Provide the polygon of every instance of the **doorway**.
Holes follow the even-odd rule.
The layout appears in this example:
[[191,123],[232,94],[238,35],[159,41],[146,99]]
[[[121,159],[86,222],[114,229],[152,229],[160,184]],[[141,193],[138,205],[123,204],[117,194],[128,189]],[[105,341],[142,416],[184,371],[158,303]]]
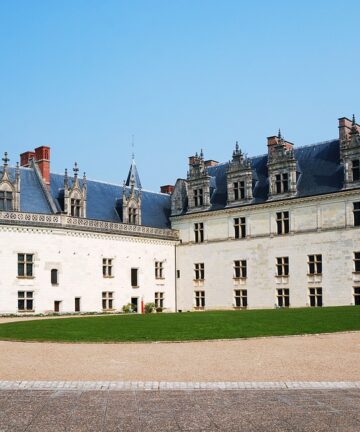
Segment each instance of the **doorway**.
[[138,297],[133,297],[132,296],[131,301],[133,312],[137,313],[138,311]]
[[75,300],[75,312],[80,312],[80,297],[76,297]]
[[61,301],[54,301],[54,312],[60,312],[60,309]]

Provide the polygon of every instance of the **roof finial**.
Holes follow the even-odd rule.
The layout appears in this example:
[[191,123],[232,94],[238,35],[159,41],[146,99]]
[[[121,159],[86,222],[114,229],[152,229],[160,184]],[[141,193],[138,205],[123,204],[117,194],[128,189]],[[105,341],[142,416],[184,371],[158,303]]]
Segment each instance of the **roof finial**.
[[4,167],[5,169],[8,165],[8,163],[10,160],[8,157],[8,153],[6,152],[5,151],[4,156],[2,159],[4,163]]
[[203,153],[203,149],[201,148],[200,154],[200,158],[203,159],[204,155]]
[[235,147],[236,153],[239,151],[239,145],[237,140],[236,143]]
[[355,115],[353,113],[352,120],[352,124],[350,132],[350,135],[358,135],[358,129],[356,123]]
[[279,127],[278,134],[278,138],[279,140],[282,139],[281,130]]
[[77,163],[76,161],[74,164],[73,173],[74,171],[74,177],[77,178],[79,170]]
[[352,118],[352,126],[355,126],[356,124],[355,116],[353,113]]

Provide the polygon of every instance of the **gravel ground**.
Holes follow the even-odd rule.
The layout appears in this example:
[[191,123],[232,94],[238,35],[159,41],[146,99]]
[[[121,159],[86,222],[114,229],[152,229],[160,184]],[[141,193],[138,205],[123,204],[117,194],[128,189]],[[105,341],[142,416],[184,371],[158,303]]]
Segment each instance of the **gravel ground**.
[[275,337],[240,340],[176,343],[145,343],[91,344],[16,342],[0,341],[0,380],[97,381],[278,381],[360,381],[359,361],[360,357],[360,332],[352,332],[305,336]]

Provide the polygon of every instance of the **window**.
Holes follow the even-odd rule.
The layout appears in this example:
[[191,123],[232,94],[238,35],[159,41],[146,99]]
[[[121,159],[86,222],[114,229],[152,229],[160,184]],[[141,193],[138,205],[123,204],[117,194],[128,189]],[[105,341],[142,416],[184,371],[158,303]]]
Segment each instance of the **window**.
[[195,242],[198,243],[204,242],[204,224],[202,223],[195,223],[194,226]]
[[176,274],[177,278],[180,278],[180,270],[176,270]]
[[18,310],[21,311],[33,311],[33,292],[31,291],[18,291]]
[[352,160],[352,180],[355,181],[359,181],[360,179],[360,167],[359,160]]
[[354,304],[358,306],[360,306],[360,287],[354,287]]
[[360,202],[354,202],[353,205],[354,222],[354,226],[360,226]]
[[158,279],[164,279],[163,264],[164,263],[160,261],[156,261],[155,264],[155,278]]
[[113,292],[102,292],[102,309],[105,310],[112,310],[113,308]]
[[136,208],[132,207],[129,207],[128,212],[129,216],[128,221],[129,219],[129,224],[136,224],[136,217],[137,215]]
[[234,263],[234,278],[246,278],[247,276],[247,261],[245,260],[235,260]]
[[322,305],[322,288],[309,288],[309,292],[310,306],[313,307],[321,307]]
[[198,308],[204,308],[205,306],[205,291],[195,291],[195,307]]
[[245,182],[243,181],[238,181],[240,182],[235,182],[233,183],[234,195],[234,200],[238,200],[246,198],[245,197]]
[[80,217],[81,207],[81,200],[79,199],[71,199],[71,216],[76,217]]
[[276,264],[277,276],[288,276],[289,274],[289,258],[287,257],[280,257],[276,258]]
[[138,287],[138,269],[136,268],[131,268],[131,283],[132,287]]
[[58,285],[58,270],[56,269],[52,269],[51,272],[51,284],[54,285]]
[[155,292],[155,308],[158,309],[163,309],[164,307],[164,293],[162,292]]
[[112,269],[113,267],[113,263],[112,265],[113,260],[109,258],[103,258],[102,263],[103,278],[104,277],[113,277],[113,273]]
[[54,312],[58,313],[59,311],[60,313],[61,304],[62,302],[58,300],[55,300],[54,303]]
[[308,270],[310,275],[315,275],[322,274],[322,255],[320,254],[318,255],[309,255],[308,258]]
[[246,238],[246,219],[245,217],[242,217],[238,218],[234,218],[234,236],[236,239],[241,238]]
[[290,306],[289,295],[289,289],[287,288],[280,288],[282,289],[277,289],[277,303],[279,307],[288,307]]
[[247,307],[248,304],[247,299],[247,290],[235,290],[235,296],[234,294],[235,303],[235,307],[243,307],[243,308]]
[[283,174],[279,174],[275,175],[275,187],[276,193],[280,194],[281,193],[285,193],[289,191],[289,182],[288,173],[281,173]]
[[194,205],[195,207],[202,206],[203,204],[203,189],[201,188],[199,189],[194,189]]
[[13,209],[13,193],[9,191],[0,191],[0,210],[3,211],[12,211]]
[[354,252],[354,271],[356,272],[360,272],[360,252]]
[[197,263],[194,265],[195,271],[195,280],[203,280],[205,279],[204,275],[205,277],[204,267],[204,263]]
[[18,254],[18,277],[29,278],[33,277],[33,259],[34,255],[32,254]]
[[285,212],[277,212],[276,214],[277,230],[277,234],[285,234],[289,233],[289,212],[287,211],[283,211]]

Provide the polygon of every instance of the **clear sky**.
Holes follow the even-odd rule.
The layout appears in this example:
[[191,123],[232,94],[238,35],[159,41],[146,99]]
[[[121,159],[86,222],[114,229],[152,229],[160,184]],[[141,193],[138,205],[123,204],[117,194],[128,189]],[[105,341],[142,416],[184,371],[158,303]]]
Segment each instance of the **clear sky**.
[[353,0],[280,1],[202,0],[85,0],[38,1],[34,0],[0,0],[0,152],[7,150],[13,164],[18,158],[18,154],[41,145],[50,145],[52,150],[52,172],[62,172],[76,161],[89,178],[119,183],[126,177],[131,159],[131,136],[135,135],[135,156],[143,187],[152,190],[186,176],[188,157],[203,148],[206,158],[225,161],[230,158],[236,140],[249,156],[266,153],[266,137],[275,134],[280,126],[285,138],[299,146],[337,137],[337,118],[357,114],[360,120],[360,33],[359,28],[360,2]]

